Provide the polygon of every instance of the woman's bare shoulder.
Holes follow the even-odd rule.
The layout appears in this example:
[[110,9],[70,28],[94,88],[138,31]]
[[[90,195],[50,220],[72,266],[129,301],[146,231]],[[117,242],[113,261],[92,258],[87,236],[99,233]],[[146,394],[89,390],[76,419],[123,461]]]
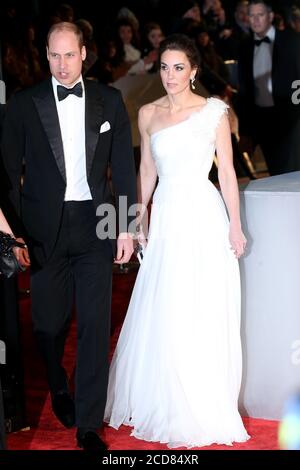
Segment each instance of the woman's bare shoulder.
[[159,109],[166,108],[168,103],[165,96],[150,103],[148,103],[142,106],[139,111],[139,120],[143,125],[147,127]]
[[146,116],[152,115],[156,112],[158,108],[162,108],[167,106],[167,102],[166,97],[162,97],[150,103],[148,103],[142,106],[139,111],[139,114],[143,116],[145,115]]

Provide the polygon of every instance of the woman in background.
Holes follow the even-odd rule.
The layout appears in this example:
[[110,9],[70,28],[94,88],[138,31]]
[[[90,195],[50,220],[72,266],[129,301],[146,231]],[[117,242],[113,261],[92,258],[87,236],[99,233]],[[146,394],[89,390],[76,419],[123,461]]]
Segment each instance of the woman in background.
[[[4,421],[4,416],[3,401],[1,383],[0,381],[0,450],[2,450],[6,448],[6,437]],[[1,209],[0,210],[0,231],[11,234],[12,236],[12,232]],[[0,346],[1,348],[1,343]]]

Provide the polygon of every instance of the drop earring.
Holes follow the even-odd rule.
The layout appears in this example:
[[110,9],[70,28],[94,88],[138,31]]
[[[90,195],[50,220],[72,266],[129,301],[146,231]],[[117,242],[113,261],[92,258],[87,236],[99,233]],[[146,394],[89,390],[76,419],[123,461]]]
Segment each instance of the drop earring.
[[191,83],[191,87],[194,91],[195,89],[195,84],[194,86],[195,78],[196,77],[194,77],[190,79]]

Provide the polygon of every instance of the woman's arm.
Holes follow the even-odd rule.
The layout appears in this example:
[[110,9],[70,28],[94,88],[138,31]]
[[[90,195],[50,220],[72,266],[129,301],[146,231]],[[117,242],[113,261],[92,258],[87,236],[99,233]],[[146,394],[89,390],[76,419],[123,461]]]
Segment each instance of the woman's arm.
[[14,236],[10,227],[1,209],[0,210],[0,230],[13,236],[14,238]]
[[147,207],[156,185],[157,177],[157,173],[155,164],[151,154],[150,135],[148,131],[148,127],[153,111],[153,105],[145,105],[140,109],[139,114],[138,122],[141,139],[141,161],[137,179],[138,200],[141,210],[137,222],[143,226],[145,235],[147,235],[146,230],[148,221],[147,214]]
[[229,214],[230,226],[229,237],[231,245],[236,257],[239,258],[244,252],[246,244],[246,239],[241,228],[240,214],[239,193],[238,185],[233,163],[233,157],[229,121],[227,115],[223,115],[217,129],[216,147],[218,162],[218,176],[223,197]]
[[[26,268],[26,267],[30,266],[30,260],[27,247],[26,244],[24,248],[14,247],[13,250],[18,261],[22,266]],[[3,213],[1,209],[0,210],[0,231],[2,231],[10,235],[11,235],[14,239],[15,237]],[[17,241],[21,243],[24,243],[24,240],[21,238],[16,238],[16,242]]]

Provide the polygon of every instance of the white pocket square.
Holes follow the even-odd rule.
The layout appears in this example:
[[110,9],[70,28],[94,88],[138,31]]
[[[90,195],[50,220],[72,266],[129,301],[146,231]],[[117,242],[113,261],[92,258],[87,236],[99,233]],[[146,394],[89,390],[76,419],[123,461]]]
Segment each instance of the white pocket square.
[[107,131],[110,130],[111,127],[109,122],[107,121],[106,121],[101,125],[99,133],[102,133]]

